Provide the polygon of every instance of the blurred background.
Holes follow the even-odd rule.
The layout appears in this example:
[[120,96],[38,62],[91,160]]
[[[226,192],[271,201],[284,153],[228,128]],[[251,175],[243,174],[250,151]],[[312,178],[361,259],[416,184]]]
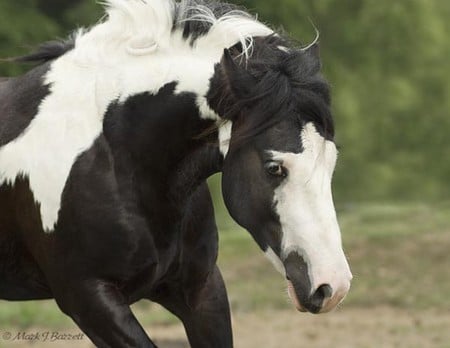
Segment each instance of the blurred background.
[[[450,153],[450,2],[445,0],[253,0],[236,2],[259,14],[259,19],[275,28],[281,28],[302,43],[311,42],[316,34],[311,22],[321,31],[320,42],[324,73],[331,83],[333,91],[333,104],[340,154],[333,185],[335,200],[346,252],[355,277],[350,293],[341,308],[331,314],[316,316],[296,313],[288,301],[283,278],[275,272],[248,235],[230,220],[221,200],[219,175],[210,179],[214,195],[221,242],[219,262],[226,280],[233,312],[236,347],[352,347],[450,347]],[[65,37],[77,27],[93,25],[103,14],[102,8],[92,0],[0,0],[0,58],[23,55],[43,41]],[[59,312],[52,301],[12,304],[0,301],[0,331],[47,329],[78,332],[72,322]],[[176,319],[154,304],[139,303],[133,308],[162,347],[186,347],[183,332]],[[15,76],[29,67],[0,61],[0,76]],[[30,342],[4,342],[0,337],[0,347],[29,346]],[[90,346],[87,339],[82,342],[66,342],[67,346]],[[35,347],[47,347],[47,343],[33,342]]]

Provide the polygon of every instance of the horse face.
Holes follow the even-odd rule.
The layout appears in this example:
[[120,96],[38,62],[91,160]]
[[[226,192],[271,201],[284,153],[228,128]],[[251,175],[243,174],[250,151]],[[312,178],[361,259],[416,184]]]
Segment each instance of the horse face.
[[340,232],[336,217],[331,190],[331,181],[337,157],[337,151],[333,142],[326,139],[317,131],[318,127],[312,122],[299,122],[297,118],[285,119],[236,148],[231,147],[224,161],[222,186],[225,203],[232,217],[242,226],[247,229],[278,270],[286,276],[290,297],[298,310],[316,313],[330,311],[338,305],[348,292],[352,276],[345,256],[342,249]]

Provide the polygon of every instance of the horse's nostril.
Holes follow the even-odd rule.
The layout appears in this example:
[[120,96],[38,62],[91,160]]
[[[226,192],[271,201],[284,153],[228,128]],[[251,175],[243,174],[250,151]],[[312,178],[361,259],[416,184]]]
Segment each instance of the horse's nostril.
[[316,293],[319,292],[322,294],[324,299],[329,298],[332,296],[332,289],[330,285],[326,284],[322,284],[317,290]]
[[310,299],[311,304],[319,308],[321,308],[323,303],[325,299],[330,298],[332,295],[332,289],[330,285],[326,284],[321,284],[317,289],[312,295]]

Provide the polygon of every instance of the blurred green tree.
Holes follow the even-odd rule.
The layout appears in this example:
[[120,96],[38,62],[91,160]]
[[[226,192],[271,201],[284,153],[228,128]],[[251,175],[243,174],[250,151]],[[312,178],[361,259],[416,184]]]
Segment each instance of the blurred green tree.
[[[60,29],[56,22],[37,9],[36,2],[32,0],[24,0],[20,2],[16,1],[0,1],[0,57],[3,58],[15,56],[22,54],[30,49],[34,45],[42,41],[59,35]],[[13,75],[18,73],[23,70],[19,67],[12,64],[1,64],[0,69],[0,74]],[[27,44],[31,47],[26,48]]]

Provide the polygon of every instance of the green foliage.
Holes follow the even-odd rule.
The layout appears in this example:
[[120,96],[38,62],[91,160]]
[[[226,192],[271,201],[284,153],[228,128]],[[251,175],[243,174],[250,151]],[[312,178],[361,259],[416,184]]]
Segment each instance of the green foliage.
[[[450,11],[450,2],[437,0],[414,0],[394,2],[387,0],[285,0],[276,2],[272,0],[236,0],[235,2],[258,12],[261,20],[277,27],[283,26],[289,34],[300,42],[307,43],[312,41],[315,34],[312,22],[319,29],[324,72],[333,87],[333,106],[337,127],[337,142],[342,148],[335,179],[335,196],[340,201],[391,199],[441,199],[450,196],[450,187],[447,183],[450,176],[450,114],[450,79],[450,43],[448,39]],[[23,54],[40,42],[58,37],[64,37],[76,27],[94,24],[101,16],[101,8],[92,0],[23,0],[21,1],[0,1],[0,58]],[[0,63],[0,75],[16,75],[25,69],[15,64]]]
[[[36,10],[35,1],[27,0],[22,2],[14,1],[0,1],[0,54],[1,58],[5,58],[19,55],[24,53],[24,46],[29,45],[34,45],[39,42],[58,35],[58,25],[44,14]],[[16,74],[20,71],[19,67],[10,65],[2,64],[0,74]]]

